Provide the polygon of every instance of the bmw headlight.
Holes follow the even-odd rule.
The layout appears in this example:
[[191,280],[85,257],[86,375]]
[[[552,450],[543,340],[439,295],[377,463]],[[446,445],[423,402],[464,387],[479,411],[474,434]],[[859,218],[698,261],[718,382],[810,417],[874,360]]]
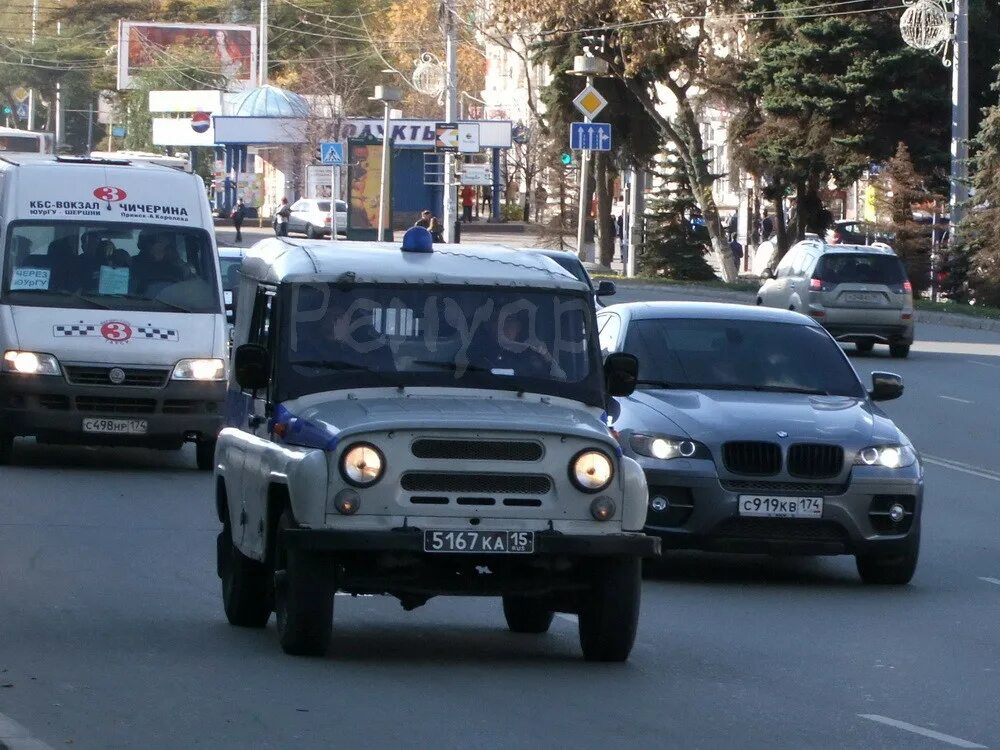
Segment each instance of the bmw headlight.
[[645,434],[632,434],[629,439],[629,443],[633,451],[640,455],[663,460],[668,460],[678,458],[710,458],[710,453],[705,445],[689,439]]
[[346,448],[340,460],[340,468],[343,478],[350,484],[360,487],[370,486],[379,480],[384,473],[385,463],[382,453],[373,445],[366,443],[357,443]]
[[9,372],[28,375],[61,375],[61,370],[58,362],[53,355],[27,351],[9,350],[4,352],[2,367],[4,371]]
[[224,380],[226,376],[226,370],[224,360],[216,358],[201,358],[197,359],[185,359],[178,361],[171,376],[175,380],[216,381]]
[[868,466],[877,466],[892,469],[907,467],[915,463],[917,459],[916,453],[911,445],[897,444],[874,446],[868,447],[860,451],[855,459],[855,465]]
[[614,476],[614,465],[612,459],[602,451],[588,449],[577,454],[570,463],[569,470],[569,475],[572,482],[579,490],[589,493],[599,492],[609,486]]

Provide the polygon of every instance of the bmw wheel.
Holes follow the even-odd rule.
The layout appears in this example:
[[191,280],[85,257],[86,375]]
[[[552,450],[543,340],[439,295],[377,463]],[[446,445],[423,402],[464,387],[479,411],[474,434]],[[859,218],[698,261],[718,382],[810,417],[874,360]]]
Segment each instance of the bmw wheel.
[[919,534],[914,537],[912,545],[901,555],[889,556],[866,554],[856,556],[856,564],[859,575],[865,584],[882,585],[904,585],[909,583],[913,576],[918,562],[920,541]]

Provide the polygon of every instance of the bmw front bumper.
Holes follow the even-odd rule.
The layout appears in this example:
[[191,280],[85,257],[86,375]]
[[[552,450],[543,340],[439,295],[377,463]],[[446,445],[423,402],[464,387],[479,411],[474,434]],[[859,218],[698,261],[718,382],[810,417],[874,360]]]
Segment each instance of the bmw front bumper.
[[[662,538],[664,549],[696,549],[710,551],[779,554],[834,555],[878,552],[889,555],[907,551],[918,540],[923,498],[923,478],[918,465],[896,470],[854,466],[846,484],[805,481],[789,478],[760,481],[720,478],[711,462],[687,461],[687,465],[669,469],[648,467],[650,461],[643,459],[649,490],[650,505],[645,532]],[[813,519],[764,518],[740,516],[738,506],[740,494],[767,497],[823,497],[822,518]],[[897,501],[907,511],[900,522],[892,523],[884,510]],[[657,498],[665,499],[667,506],[662,512],[652,509]]]

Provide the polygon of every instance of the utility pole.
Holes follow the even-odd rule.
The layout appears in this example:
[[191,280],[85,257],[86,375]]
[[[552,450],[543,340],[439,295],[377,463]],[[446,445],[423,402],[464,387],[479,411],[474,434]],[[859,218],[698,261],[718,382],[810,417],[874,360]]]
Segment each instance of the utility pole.
[[968,0],[955,0],[954,8],[955,16],[952,69],[952,139],[951,144],[950,243],[954,243],[957,235],[956,228],[964,214],[965,204],[968,198],[967,180],[968,176],[969,100],[969,59],[968,55],[969,35]]
[[[446,91],[445,108],[445,122],[454,122],[458,110],[457,102],[457,32],[455,24],[455,0],[443,0],[443,17],[445,36],[446,69],[445,82]],[[443,209],[444,239],[447,244],[455,241],[455,233],[457,194],[454,182],[455,156],[452,152],[445,152],[444,157],[444,204]]]
[[260,0],[259,39],[258,68],[258,82],[259,86],[263,86],[267,84],[268,80],[268,19],[269,15],[268,6],[268,0]]
[[[34,89],[30,87],[28,98],[28,108],[27,129],[33,132],[35,125],[35,110],[36,106]],[[39,0],[33,0],[32,6],[31,27],[31,45],[33,50],[36,42],[37,28],[37,24],[39,12]]]
[[[54,129],[55,151],[57,154],[65,139],[65,129],[61,82],[57,79],[55,91],[55,120]],[[61,21],[57,21],[56,29],[57,31],[57,36],[61,36]]]

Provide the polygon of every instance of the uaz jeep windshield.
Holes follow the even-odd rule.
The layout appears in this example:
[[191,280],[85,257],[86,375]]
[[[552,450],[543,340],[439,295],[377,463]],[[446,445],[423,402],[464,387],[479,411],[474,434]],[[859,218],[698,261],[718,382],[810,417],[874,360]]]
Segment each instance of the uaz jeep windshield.
[[604,402],[603,374],[595,335],[593,311],[586,293],[489,287],[357,285],[345,290],[341,285],[310,283],[284,285],[279,297],[282,335],[272,339],[280,349],[276,376],[278,401],[316,392],[370,386],[423,387],[455,387],[524,391],[563,397],[603,408]]

